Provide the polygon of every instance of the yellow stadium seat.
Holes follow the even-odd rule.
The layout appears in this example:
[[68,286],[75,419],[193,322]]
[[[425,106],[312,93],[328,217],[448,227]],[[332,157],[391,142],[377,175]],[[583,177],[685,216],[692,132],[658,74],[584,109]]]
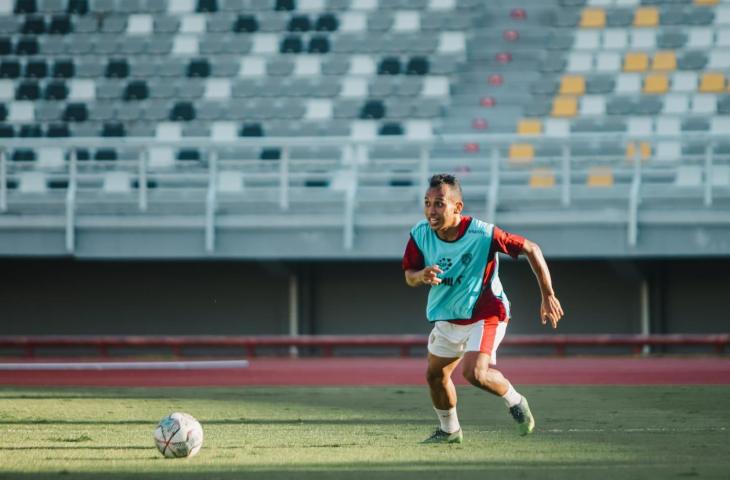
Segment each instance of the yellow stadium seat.
[[533,145],[529,144],[511,144],[509,151],[509,158],[510,162],[519,163],[528,163],[532,161],[534,157],[534,149]]
[[[639,154],[641,159],[645,160],[650,158],[652,153],[652,148],[650,142],[639,142]],[[628,142],[626,150],[626,160],[633,161],[637,152],[636,149],[636,142]]]
[[613,186],[614,182],[614,178],[612,169],[607,167],[593,167],[589,170],[586,184],[590,187],[608,187]]
[[662,51],[656,53],[653,58],[652,66],[652,70],[659,71],[674,71],[677,67],[676,56],[674,51]]
[[654,27],[658,26],[659,22],[659,10],[654,7],[644,7],[636,9],[633,24],[636,27]]
[[566,75],[562,77],[561,82],[559,94],[575,95],[581,95],[585,93],[585,78],[581,75]]
[[629,72],[642,72],[647,70],[648,66],[648,55],[643,52],[630,52],[625,55],[624,60],[624,71]]
[[534,169],[531,173],[529,181],[529,186],[532,188],[550,188],[555,186],[555,175],[552,169]]
[[573,96],[559,96],[554,99],[553,104],[551,115],[555,117],[574,117],[577,113],[577,98]]
[[699,91],[703,93],[717,93],[722,92],[725,88],[725,77],[723,73],[717,72],[707,72],[702,75],[699,87]]
[[518,126],[518,134],[523,135],[533,135],[542,133],[542,124],[539,120],[533,119],[524,119],[519,121]]
[[606,23],[606,15],[604,10],[600,8],[587,8],[582,11],[580,23],[580,27],[585,28],[603,28]]
[[719,4],[719,0],[694,0],[694,4],[698,6],[711,6]]
[[644,81],[643,92],[649,94],[663,94],[667,93],[668,89],[669,82],[667,76],[663,74],[651,74],[647,75]]

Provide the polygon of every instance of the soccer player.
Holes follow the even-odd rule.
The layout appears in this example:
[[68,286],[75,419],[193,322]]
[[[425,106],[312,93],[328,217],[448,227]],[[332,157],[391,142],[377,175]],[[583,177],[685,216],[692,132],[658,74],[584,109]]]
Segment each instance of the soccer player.
[[495,367],[498,347],[505,334],[510,315],[510,304],[498,277],[498,253],[505,253],[515,258],[522,254],[526,256],[538,282],[542,298],[540,312],[541,322],[556,328],[563,315],[563,310],[553,289],[549,270],[538,245],[518,235],[508,233],[495,226],[462,214],[464,206],[460,184],[453,175],[439,174],[432,177],[425,196],[424,211],[426,219],[412,227],[403,260],[406,283],[412,287],[430,285],[426,312],[427,318],[434,326],[429,336],[427,378],[433,405],[441,425],[424,443],[462,443],[463,436],[456,412],[457,394],[450,376],[463,359],[462,374],[472,385],[503,398],[522,436],[531,433],[535,424],[527,401]]

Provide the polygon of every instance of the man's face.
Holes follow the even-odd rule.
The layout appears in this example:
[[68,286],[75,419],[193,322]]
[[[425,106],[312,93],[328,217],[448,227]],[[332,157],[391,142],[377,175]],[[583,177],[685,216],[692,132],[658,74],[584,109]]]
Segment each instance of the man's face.
[[446,229],[457,225],[463,207],[463,203],[458,194],[448,185],[442,184],[437,187],[429,188],[426,193],[424,201],[424,214],[431,228],[436,231]]

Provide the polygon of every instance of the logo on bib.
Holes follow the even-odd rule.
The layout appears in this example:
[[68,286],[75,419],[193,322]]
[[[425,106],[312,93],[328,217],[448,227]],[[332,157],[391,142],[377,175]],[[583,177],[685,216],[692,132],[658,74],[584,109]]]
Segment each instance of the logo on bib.
[[443,258],[439,259],[437,263],[440,268],[445,272],[449,270],[453,265],[452,263],[452,259],[447,257],[441,257]]
[[461,256],[461,262],[466,266],[468,266],[472,260],[472,254],[468,252]]

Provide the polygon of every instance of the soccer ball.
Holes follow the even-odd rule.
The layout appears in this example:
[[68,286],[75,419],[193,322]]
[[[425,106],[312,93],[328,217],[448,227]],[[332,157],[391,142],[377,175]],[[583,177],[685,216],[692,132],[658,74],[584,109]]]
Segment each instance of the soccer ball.
[[154,432],[154,437],[155,443],[159,451],[167,458],[174,458],[191,457],[197,454],[201,447],[203,442],[203,430],[200,424],[195,418],[188,414],[179,412],[175,412],[161,419]]

